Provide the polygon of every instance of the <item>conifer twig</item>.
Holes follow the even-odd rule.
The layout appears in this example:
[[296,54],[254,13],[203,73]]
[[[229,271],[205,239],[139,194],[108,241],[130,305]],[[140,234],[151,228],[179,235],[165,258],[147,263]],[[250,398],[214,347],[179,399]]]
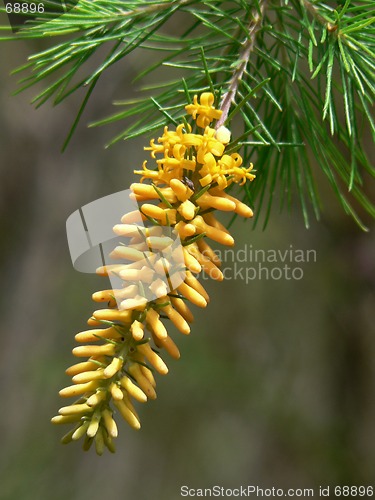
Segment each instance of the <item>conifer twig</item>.
[[248,28],[248,35],[242,45],[242,48],[239,55],[238,66],[234,71],[231,79],[229,83],[228,91],[223,95],[220,108],[223,112],[221,118],[217,121],[216,128],[218,128],[224,124],[228,116],[231,105],[234,100],[239,85],[253,50],[256,35],[262,23],[265,5],[265,1],[259,1],[259,10],[253,10],[253,17]]

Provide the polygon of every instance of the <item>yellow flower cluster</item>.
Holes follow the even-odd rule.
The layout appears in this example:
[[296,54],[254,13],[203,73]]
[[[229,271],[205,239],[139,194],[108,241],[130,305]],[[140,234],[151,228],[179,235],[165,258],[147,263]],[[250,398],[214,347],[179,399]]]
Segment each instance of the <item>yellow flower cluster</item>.
[[[98,454],[102,454],[105,447],[114,452],[114,439],[119,433],[113,415],[115,410],[135,429],[140,429],[140,420],[133,403],[156,399],[154,371],[164,375],[169,371],[158,352],[163,348],[172,358],[179,359],[180,353],[166,328],[164,319],[171,321],[182,334],[189,334],[193,316],[187,302],[205,308],[210,298],[196,276],[202,271],[218,281],[223,279],[218,256],[207,242],[207,239],[229,246],[235,244],[232,236],[213,214],[215,210],[233,212],[245,217],[252,217],[252,210],[246,205],[224,191],[233,182],[242,184],[253,179],[252,166],[242,167],[242,158],[238,153],[226,154],[225,149],[230,140],[230,132],[224,126],[218,129],[210,128],[211,122],[221,117],[221,111],[214,108],[214,95],[204,92],[199,99],[195,95],[193,103],[186,106],[186,110],[203,130],[193,134],[191,125],[181,124],[173,131],[166,127],[162,136],[150,142],[149,151],[156,165],[150,169],[145,161],[142,170],[134,172],[142,176],[141,182],[132,184],[131,189],[140,209],[125,214],[120,223],[114,227],[114,232],[128,240],[127,245],[120,245],[113,250],[111,257],[119,260],[119,264],[104,266],[97,270],[98,274],[119,277],[122,281],[122,288],[94,292],[93,301],[107,304],[106,308],[96,310],[88,321],[91,329],[77,334],[75,338],[81,345],[72,349],[76,358],[87,358],[65,370],[74,383],[59,392],[63,398],[77,397],[73,404],[62,407],[51,422],[58,424],[74,424],[73,429],[61,439],[65,443],[83,438],[83,449],[88,450],[93,442]],[[167,259],[162,252],[172,243],[171,234],[166,233],[165,226],[181,239],[183,268],[176,264],[175,249]],[[146,290],[154,293],[154,299],[148,299]],[[140,219],[150,226],[141,229]],[[162,276],[167,276],[168,282],[163,281]]]

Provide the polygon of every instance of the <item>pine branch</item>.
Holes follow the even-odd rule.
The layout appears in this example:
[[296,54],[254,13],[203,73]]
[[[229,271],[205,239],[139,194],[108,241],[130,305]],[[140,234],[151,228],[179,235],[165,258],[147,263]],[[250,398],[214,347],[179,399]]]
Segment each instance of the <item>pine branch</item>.
[[[279,196],[281,207],[291,207],[296,194],[307,226],[311,209],[318,218],[321,206],[313,172],[318,168],[322,170],[343,208],[363,226],[351,202],[351,198],[373,218],[374,206],[366,196],[364,177],[375,177],[375,168],[365,153],[362,142],[363,127],[368,126],[375,142],[375,120],[373,116],[373,105],[375,98],[375,10],[372,2],[367,0],[347,1],[335,9],[319,0],[293,0],[283,3],[273,0],[234,1],[225,3],[212,0],[201,2],[183,0],[151,2],[122,2],[114,0],[89,1],[81,0],[71,11],[54,19],[46,15],[8,39],[65,37],[52,47],[30,57],[28,62],[21,70],[29,73],[22,81],[20,91],[42,81],[48,82],[34,101],[37,107],[50,99],[58,105],[82,86],[89,89],[68,137],[74,132],[96,82],[103,72],[135,51],[153,51],[153,63],[141,69],[135,80],[139,87],[139,98],[117,102],[118,112],[91,125],[103,125],[133,118],[132,124],[118,133],[111,143],[150,133],[179,119],[184,102],[195,94],[210,90],[221,103],[223,114],[219,124],[236,121],[243,126],[243,135],[227,147],[230,152],[244,147],[244,161],[256,163],[257,182],[242,194],[256,209],[256,222],[263,212],[265,225],[270,217],[274,199]],[[103,46],[111,47],[103,61],[78,79],[95,53]],[[162,29],[177,12],[183,19],[180,32],[172,36]],[[168,79],[150,86],[148,82],[150,73],[158,71],[162,74],[168,67]],[[344,121],[339,111],[344,110]]]

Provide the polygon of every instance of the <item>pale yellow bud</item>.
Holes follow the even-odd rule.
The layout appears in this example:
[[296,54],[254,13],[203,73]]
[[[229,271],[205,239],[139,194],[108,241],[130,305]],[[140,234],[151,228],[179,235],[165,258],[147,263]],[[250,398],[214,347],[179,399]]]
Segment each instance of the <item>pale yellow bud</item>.
[[196,216],[192,222],[200,233],[204,232],[207,236],[213,240],[225,245],[232,246],[234,245],[234,240],[231,235],[226,232],[220,230],[207,224],[201,216]]
[[125,376],[120,380],[120,383],[124,389],[128,392],[129,395],[135,399],[140,402],[145,402],[147,401],[147,397],[145,393],[136,385],[131,381],[129,377]]
[[207,302],[205,298],[198,292],[193,288],[188,285],[184,282],[177,287],[177,289],[180,293],[194,304],[198,306],[203,308],[207,306]]
[[137,430],[140,429],[141,426],[139,421],[136,417],[131,411],[125,403],[125,402],[121,400],[116,400],[118,401],[114,401],[114,404],[120,412],[122,416],[127,422],[130,426]]
[[[164,278],[166,274],[170,270],[171,266],[170,262],[165,258],[164,257],[160,257],[155,261],[154,266],[154,270],[160,275]],[[173,259],[173,254],[172,257]]]
[[123,399],[123,393],[116,383],[112,382],[109,388],[109,389],[114,400],[118,401],[119,400]]
[[[179,329],[181,333],[185,334],[189,334],[190,332],[190,327],[189,325],[182,315],[177,311],[170,304],[165,306],[161,308],[163,312],[167,313],[166,314],[175,326]],[[159,299],[157,303],[162,303],[163,299]],[[185,281],[189,284],[186,279],[186,277],[185,276]]]
[[186,266],[191,272],[196,273],[200,273],[202,269],[200,264],[199,263],[189,252],[186,247],[183,247],[183,250],[184,258]]
[[103,309],[94,311],[93,315],[94,319],[98,320],[115,321],[120,321],[126,323],[130,323],[131,321],[132,311],[124,310],[120,311],[116,309]]
[[115,350],[115,346],[110,343],[103,345],[81,346],[76,347],[72,350],[73,354],[77,357],[88,357],[100,355],[113,355]]
[[[152,185],[143,184],[139,183],[132,183],[130,189],[137,195],[137,199],[160,199],[158,194]],[[171,188],[159,188],[159,190],[167,201],[171,203],[175,203],[177,201],[176,196]]]
[[156,297],[164,296],[167,295],[168,291],[167,286],[163,280],[159,278],[160,279],[155,280],[149,287],[149,288],[153,293]]
[[220,142],[226,145],[227,144],[230,142],[231,137],[231,133],[229,129],[224,126],[220,126],[216,131],[215,134],[215,138]]
[[186,273],[185,280],[186,284],[187,284],[193,288],[204,297],[207,302],[211,301],[210,300],[209,296],[205,289],[198,280],[191,272],[187,271]]
[[137,295],[133,298],[130,298],[126,299],[121,302],[120,307],[121,310],[126,309],[143,310],[145,307],[147,303],[147,299],[146,298],[139,295]]
[[[137,261],[142,260],[145,258],[144,253],[134,248],[127,246],[117,246],[114,251],[110,253],[110,257],[118,257],[126,259],[132,261],[136,262]],[[120,229],[118,228],[122,225],[116,225],[118,226],[114,226],[114,231],[116,234],[119,233]]]
[[218,210],[225,211],[235,211],[237,205],[232,201],[226,198],[218,196],[213,196],[207,192],[200,196],[197,200],[197,204],[203,209],[214,208]]
[[89,426],[89,422],[87,421],[86,421],[82,423],[82,424],[79,428],[75,430],[72,436],[72,440],[78,440],[86,433]]
[[116,357],[114,358],[113,358],[111,362],[105,369],[103,373],[105,379],[106,378],[110,378],[114,376],[122,367],[123,363],[123,359],[121,359]]
[[160,341],[161,347],[165,348],[165,349],[172,358],[176,359],[176,360],[180,358],[180,354],[179,350],[176,345],[171,338],[171,337],[168,336],[167,338]]
[[107,396],[106,391],[102,390],[99,390],[94,394],[89,397],[85,403],[92,407],[96,406],[102,402],[106,397]]
[[86,362],[81,362],[73,365],[66,369],[65,373],[70,376],[72,376],[85,371],[92,370],[98,367],[98,364],[92,361],[84,361]]
[[130,328],[130,330],[135,341],[138,341],[143,339],[144,333],[143,328],[144,330],[144,325],[138,321],[136,319],[132,324]]
[[171,179],[170,184],[170,186],[176,195],[178,199],[178,200],[183,202],[188,199],[193,195],[193,191],[186,185],[179,180],[177,179]]
[[194,225],[190,223],[187,223],[183,221],[181,221],[177,223],[175,227],[178,232],[179,236],[183,239],[192,236],[196,233],[196,229]]
[[175,297],[170,297],[171,302],[173,306],[184,318],[187,322],[191,323],[194,321],[194,317],[191,311],[186,303],[183,299]]
[[137,348],[139,352],[145,356],[145,357],[149,362],[160,374],[164,375],[168,373],[168,368],[164,362],[159,355],[152,350],[150,345],[147,343],[148,344],[143,344],[138,346]]
[[85,403],[81,403],[83,404],[74,404],[69,406],[63,407],[59,409],[59,414],[62,415],[80,415],[82,416],[92,411],[93,411],[93,409]]
[[176,210],[172,209],[159,207],[155,205],[144,203],[141,209],[145,215],[153,218],[159,220],[162,225],[174,225],[176,222]]
[[194,218],[196,211],[197,207],[189,200],[185,200],[179,207],[177,210],[182,216],[186,220],[191,220]]
[[215,251],[209,246],[205,240],[205,238],[201,238],[197,243],[197,245],[202,255],[203,255],[211,260],[217,267],[221,267],[221,261],[219,257]]
[[149,248],[153,251],[158,250],[163,250],[171,246],[173,242],[173,239],[169,237],[165,236],[158,237],[156,236],[151,236],[146,238],[146,243]]
[[51,422],[54,424],[66,424],[79,422],[81,419],[81,415],[59,415],[52,417]]
[[138,209],[133,211],[129,212],[122,216],[121,221],[122,223],[126,224],[126,223],[130,224],[135,223],[141,223],[141,221],[145,219],[145,218]]
[[146,320],[147,322],[151,327],[158,338],[162,339],[167,337],[167,331],[164,326],[162,322],[159,319],[159,315],[154,309],[150,309],[147,311]]
[[78,374],[73,377],[72,380],[74,383],[81,384],[89,382],[95,380],[100,380],[105,378],[104,375],[104,369],[100,368],[94,371],[89,371]]
[[201,254],[197,245],[191,245],[189,248],[189,252],[196,258],[202,267],[203,271],[207,274],[213,279],[219,281],[223,281],[224,277],[222,273],[218,267],[207,257]]
[[250,218],[248,217],[253,217],[253,212],[250,207],[234,197],[217,188],[214,188],[210,190],[211,194],[225,198],[234,202],[236,206],[235,210],[236,211],[234,212],[243,217]]
[[145,283],[151,283],[154,277],[154,270],[147,266],[143,266],[140,270],[129,270],[121,271],[119,274],[122,279],[128,281],[141,281]]
[[152,372],[150,368],[143,365],[140,365],[140,369],[142,373],[153,387],[155,388],[156,386],[156,382]]
[[156,393],[154,388],[152,385],[144,375],[141,370],[139,364],[135,363],[134,363],[129,366],[128,370],[129,372],[136,381],[139,386],[142,390],[147,396],[148,398],[152,399],[156,399]]
[[98,381],[90,381],[90,382],[79,384],[77,384],[70,386],[64,388],[59,391],[59,395],[66,398],[75,397],[86,393],[92,391],[96,389],[98,385]]
[[91,342],[96,342],[102,338],[106,339],[110,338],[114,340],[118,340],[122,338],[118,331],[114,328],[110,327],[110,328],[97,329],[93,329],[81,332],[75,335],[75,340],[82,343]]
[[116,438],[118,435],[118,431],[117,426],[112,416],[112,414],[108,409],[104,409],[102,413],[102,417],[104,421],[104,424],[108,433],[110,437]]
[[94,437],[98,431],[101,418],[101,414],[99,411],[95,411],[95,412],[92,417],[87,430],[87,436],[92,437]]
[[211,213],[207,213],[203,215],[203,218],[206,223],[228,234],[230,234],[226,227],[221,223],[218,220],[212,212]]

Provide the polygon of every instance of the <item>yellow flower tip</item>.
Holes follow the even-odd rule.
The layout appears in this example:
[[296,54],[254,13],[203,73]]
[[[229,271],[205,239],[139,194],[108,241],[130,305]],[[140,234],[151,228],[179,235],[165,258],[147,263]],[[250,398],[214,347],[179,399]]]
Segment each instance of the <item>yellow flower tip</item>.
[[97,381],[92,380],[86,383],[75,383],[74,385],[66,387],[60,390],[59,393],[60,396],[66,398],[75,397],[96,389],[97,385]]
[[95,320],[116,321],[121,321],[125,323],[130,323],[132,318],[132,312],[127,310],[121,311],[114,309],[101,309],[93,312],[93,317]]
[[112,416],[112,412],[107,409],[104,409],[102,413],[103,421],[104,419],[104,424],[109,436],[112,438],[116,438],[118,435],[118,431],[117,426]]
[[101,390],[93,394],[86,400],[86,404],[87,404],[91,407],[97,406],[100,403],[106,398],[107,394],[105,390]]
[[99,427],[99,421],[96,417],[96,419],[92,419],[92,420],[89,425],[87,431],[87,436],[92,437],[93,437],[97,434]]
[[114,400],[115,401],[119,401],[123,399],[123,393],[120,388],[116,383],[112,382],[109,389]]
[[167,331],[165,327],[159,318],[159,314],[153,309],[149,309],[146,316],[147,323],[150,325],[155,334],[159,339],[163,339],[167,337]]
[[115,401],[114,404],[124,419],[133,429],[138,430],[140,429],[141,425],[139,420],[129,408],[124,401],[120,400],[121,401]]
[[[146,307],[147,303],[147,299],[146,298],[139,295],[137,295],[133,298],[129,298],[122,301],[120,307],[122,309],[131,310],[129,309],[136,310],[142,310]],[[153,277],[153,271],[151,270],[150,269],[151,273],[150,273]]]
[[79,404],[71,404],[73,405],[63,407],[59,409],[59,414],[64,416],[71,415],[80,415],[82,416],[94,410],[85,403],[81,403]]
[[75,364],[71,366],[66,369],[65,373],[70,376],[73,376],[79,373],[84,373],[82,372],[93,370],[98,368],[98,362],[100,363],[102,359],[99,357],[95,357],[96,361],[90,361],[80,362]]
[[200,207],[204,209],[213,208],[223,211],[235,211],[237,205],[232,201],[228,199],[218,196],[213,196],[207,192],[198,198],[197,202]]
[[193,219],[195,215],[196,206],[189,200],[185,200],[179,207],[177,210],[182,216],[185,220],[189,221]]
[[120,383],[121,385],[131,397],[135,399],[140,402],[145,402],[147,401],[147,397],[145,393],[125,375],[120,379]]
[[158,297],[160,296],[164,296],[166,295],[168,291],[167,286],[163,280],[159,278],[155,281],[149,286],[150,290],[152,291],[154,295]]
[[123,360],[119,358],[115,357],[116,358],[113,358],[111,362],[104,370],[103,375],[105,379],[110,378],[114,376],[122,367],[123,363]]
[[[138,351],[142,353],[153,367],[162,375],[166,375],[169,371],[167,366],[158,354],[153,351],[148,343],[144,344],[138,346]],[[151,372],[146,369],[145,375]]]
[[82,425],[75,430],[72,436],[72,440],[75,441],[79,440],[87,431],[87,430],[89,426],[89,422],[87,421],[86,421],[82,423]]
[[82,384],[95,380],[101,380],[106,377],[104,377],[104,370],[102,369],[98,369],[96,370],[88,371],[75,375],[72,377],[72,381],[77,384]]
[[51,422],[52,423],[56,425],[65,424],[76,423],[80,421],[81,417],[80,415],[59,415],[52,417]]
[[87,321],[88,326],[101,326],[102,323],[98,320],[94,319],[96,318],[90,317]]
[[92,296],[93,301],[98,302],[109,302],[113,300],[114,290],[102,290],[104,291],[95,292]]
[[170,180],[170,186],[174,192],[179,201],[183,202],[188,199],[193,195],[193,190],[182,182],[181,180],[175,178]]
[[135,341],[139,341],[143,339],[144,335],[144,325],[138,321],[136,319],[132,324],[130,328],[130,330]]
[[166,337],[168,338],[161,341],[161,346],[165,348],[169,355],[176,360],[180,359],[180,352],[176,345],[170,337]]
[[215,98],[213,94],[209,92],[201,93],[198,103],[198,96],[196,95],[194,96],[193,103],[185,106],[187,113],[191,115],[196,122],[198,126],[205,129],[214,119],[218,119],[222,116],[222,111],[217,109],[213,106]]
[[78,346],[73,349],[72,352],[76,357],[88,357],[100,355],[113,355],[115,350],[115,345],[109,343],[104,345],[92,345]]

